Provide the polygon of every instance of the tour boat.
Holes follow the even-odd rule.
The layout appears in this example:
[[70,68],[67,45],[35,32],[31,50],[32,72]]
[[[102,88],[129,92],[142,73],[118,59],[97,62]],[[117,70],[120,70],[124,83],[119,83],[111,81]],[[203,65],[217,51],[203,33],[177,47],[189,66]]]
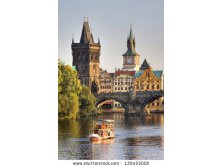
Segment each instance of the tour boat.
[[114,120],[97,120],[95,123],[94,121],[91,130],[90,128],[90,132],[89,139],[92,141],[96,141],[101,140],[110,139],[115,137],[114,132]]

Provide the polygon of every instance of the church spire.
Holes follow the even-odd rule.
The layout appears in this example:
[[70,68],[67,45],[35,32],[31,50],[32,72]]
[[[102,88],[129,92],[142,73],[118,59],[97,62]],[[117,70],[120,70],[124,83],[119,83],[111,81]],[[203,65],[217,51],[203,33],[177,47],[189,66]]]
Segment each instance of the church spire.
[[135,34],[134,36],[133,41],[134,49],[136,47],[135,42]]
[[135,50],[135,35],[133,38],[132,26],[132,24],[130,28],[130,33],[127,39],[127,47],[128,49],[126,53],[125,54],[125,55],[129,55],[134,56],[137,54]]
[[131,43],[133,40],[132,25],[132,23],[130,29],[130,34],[129,39]]
[[72,44],[74,44],[74,37],[72,33]]
[[88,17],[86,21],[85,17],[84,16],[84,21],[82,31],[80,42],[80,43],[84,44],[82,43],[94,43],[93,36],[91,32],[90,31],[89,23],[88,22]]
[[100,44],[100,39],[98,35],[98,44]]

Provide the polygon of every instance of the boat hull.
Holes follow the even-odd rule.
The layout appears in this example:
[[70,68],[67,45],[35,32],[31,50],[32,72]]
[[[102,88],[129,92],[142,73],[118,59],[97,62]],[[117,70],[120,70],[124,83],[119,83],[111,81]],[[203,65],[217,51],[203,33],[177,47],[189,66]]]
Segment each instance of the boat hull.
[[90,140],[93,141],[98,141],[100,138],[101,137],[97,134],[90,134],[89,137]]
[[92,141],[104,140],[116,138],[112,136],[107,136],[105,137],[90,137],[88,138]]

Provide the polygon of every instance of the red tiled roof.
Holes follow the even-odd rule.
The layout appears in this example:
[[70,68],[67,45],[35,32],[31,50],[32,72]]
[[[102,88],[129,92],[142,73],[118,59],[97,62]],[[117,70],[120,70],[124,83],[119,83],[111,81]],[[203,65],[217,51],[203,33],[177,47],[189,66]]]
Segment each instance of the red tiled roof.
[[121,75],[125,75],[134,76],[135,72],[136,71],[129,71],[120,70],[116,71],[114,75],[117,76]]

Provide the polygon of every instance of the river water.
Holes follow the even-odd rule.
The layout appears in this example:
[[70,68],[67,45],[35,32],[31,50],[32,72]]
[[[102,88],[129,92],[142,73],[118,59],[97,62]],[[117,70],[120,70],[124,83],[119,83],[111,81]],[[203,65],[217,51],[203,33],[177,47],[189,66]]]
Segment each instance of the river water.
[[[67,120],[59,120],[58,125],[58,159],[61,160],[127,160],[164,160],[164,114],[152,114],[151,116],[141,117],[137,117],[125,118],[123,113],[110,113],[102,116],[78,120],[79,121]],[[97,120],[98,118],[105,119],[115,119],[115,139],[104,140],[103,142],[91,142],[88,138],[89,132],[89,128],[93,120]]]

